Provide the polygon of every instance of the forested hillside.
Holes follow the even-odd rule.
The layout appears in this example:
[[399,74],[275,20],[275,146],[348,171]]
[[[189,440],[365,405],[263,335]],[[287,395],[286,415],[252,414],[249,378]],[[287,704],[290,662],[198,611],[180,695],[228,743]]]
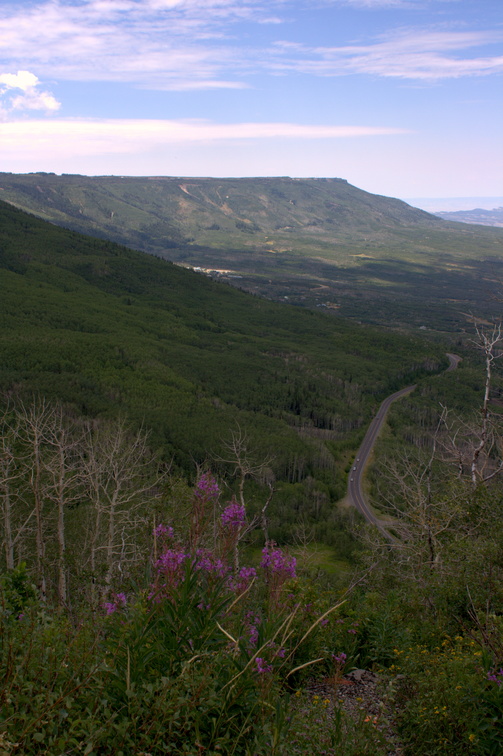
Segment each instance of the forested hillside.
[[503,278],[503,230],[449,223],[398,200],[362,191],[342,179],[249,178],[229,179],[166,177],[96,177],[44,174],[19,175],[0,173],[0,197],[16,206],[71,229],[115,241],[193,268],[197,267],[249,291],[275,299],[320,308],[369,323],[417,329],[421,326],[436,330],[464,331],[472,313],[491,318],[497,315],[495,282]]
[[296,495],[303,501],[305,480],[316,480],[327,503],[344,493],[345,463],[337,460],[337,448],[354,444],[379,399],[391,391],[447,364],[442,349],[423,340],[376,331],[292,307],[267,302],[158,259],[47,224],[3,204],[1,210],[2,367],[0,379],[4,393],[25,398],[35,394],[62,402],[86,417],[115,417],[122,412],[137,427],[142,425],[152,432],[152,444],[186,474],[215,455],[224,456],[223,446],[239,425],[258,459],[270,458],[273,477],[300,487]]

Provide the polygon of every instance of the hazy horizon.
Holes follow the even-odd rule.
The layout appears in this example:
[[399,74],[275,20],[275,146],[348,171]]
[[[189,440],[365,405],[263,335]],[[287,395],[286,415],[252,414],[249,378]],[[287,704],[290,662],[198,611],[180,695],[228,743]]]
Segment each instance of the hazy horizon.
[[429,212],[446,212],[467,211],[477,209],[492,210],[503,206],[503,196],[492,197],[428,197],[402,198],[409,204]]

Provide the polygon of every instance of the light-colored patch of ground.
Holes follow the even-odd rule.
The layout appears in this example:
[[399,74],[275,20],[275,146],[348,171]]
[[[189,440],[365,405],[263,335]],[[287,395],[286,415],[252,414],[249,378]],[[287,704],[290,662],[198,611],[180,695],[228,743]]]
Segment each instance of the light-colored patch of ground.
[[467,322],[478,325],[483,325],[493,327],[495,324],[482,318],[477,317],[471,314],[460,311],[460,314],[464,316]]
[[386,287],[390,288],[395,287],[395,288],[400,287],[403,285],[401,282],[395,281],[390,281],[377,278],[366,277],[361,279],[363,281],[367,284],[371,284],[375,286]]

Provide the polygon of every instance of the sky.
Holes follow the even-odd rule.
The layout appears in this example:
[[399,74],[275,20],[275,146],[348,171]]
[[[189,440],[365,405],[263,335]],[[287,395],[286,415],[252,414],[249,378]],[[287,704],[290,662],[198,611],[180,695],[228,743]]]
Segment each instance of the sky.
[[370,192],[399,198],[503,196],[503,6],[500,0],[2,0],[0,19],[0,171],[23,173],[38,171],[103,175],[340,177]]

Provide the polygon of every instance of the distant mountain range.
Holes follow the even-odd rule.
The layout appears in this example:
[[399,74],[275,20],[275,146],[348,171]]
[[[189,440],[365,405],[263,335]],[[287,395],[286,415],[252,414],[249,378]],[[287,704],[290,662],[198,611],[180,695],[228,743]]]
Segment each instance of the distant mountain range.
[[472,210],[449,212],[436,212],[435,214],[444,220],[483,225],[503,228],[503,207],[499,207],[491,210],[487,210],[482,208],[476,208]]
[[464,197],[427,197],[401,198],[409,204],[434,214],[441,212],[471,211],[474,208],[480,208],[486,210],[491,210],[503,206],[503,196],[466,196]]
[[326,179],[262,178],[226,179],[169,177],[88,177],[75,175],[31,174],[21,175],[0,173],[0,198],[24,210],[71,229],[109,239],[208,274],[262,296],[326,310],[366,322],[404,327],[462,330],[472,312],[492,319],[500,311],[493,298],[503,277],[503,230],[448,222],[399,200],[367,193],[338,178]]

